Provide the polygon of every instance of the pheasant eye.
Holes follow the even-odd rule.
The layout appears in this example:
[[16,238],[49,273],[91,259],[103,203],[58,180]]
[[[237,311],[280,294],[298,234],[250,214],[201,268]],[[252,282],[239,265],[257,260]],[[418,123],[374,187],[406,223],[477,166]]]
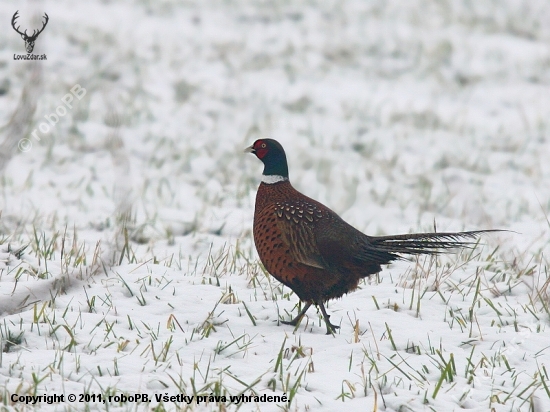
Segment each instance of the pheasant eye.
[[265,148],[268,146],[264,143],[262,143],[261,146],[261,148]]

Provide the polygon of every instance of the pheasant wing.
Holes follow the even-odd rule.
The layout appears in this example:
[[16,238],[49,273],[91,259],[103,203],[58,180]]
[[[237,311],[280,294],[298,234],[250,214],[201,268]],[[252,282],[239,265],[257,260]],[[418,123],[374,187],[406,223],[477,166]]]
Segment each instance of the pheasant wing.
[[277,218],[277,225],[282,235],[282,240],[290,250],[293,259],[305,265],[326,270],[327,266],[319,250],[313,224],[313,217],[304,206],[308,206],[300,203],[285,202],[280,204],[276,212]]

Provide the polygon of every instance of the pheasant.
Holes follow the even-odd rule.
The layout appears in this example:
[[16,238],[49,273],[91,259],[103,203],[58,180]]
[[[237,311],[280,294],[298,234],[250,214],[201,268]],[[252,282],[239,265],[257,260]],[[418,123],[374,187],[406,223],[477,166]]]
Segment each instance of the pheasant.
[[479,234],[495,230],[437,233],[421,233],[384,236],[367,236],[347,223],[329,208],[297,191],[290,183],[286,155],[282,145],[275,140],[264,138],[257,140],[245,150],[256,155],[265,165],[256,198],[253,227],[254,242],[261,261],[267,271],[279,281],[293,290],[301,301],[306,302],[303,308],[292,321],[282,323],[297,326],[311,305],[316,305],[321,311],[327,330],[327,334],[332,334],[338,327],[330,322],[324,304],[328,300],[338,298],[356,289],[361,279],[381,271],[381,265],[400,259],[405,255],[436,254],[450,249],[467,247],[472,244],[466,239],[475,239]]

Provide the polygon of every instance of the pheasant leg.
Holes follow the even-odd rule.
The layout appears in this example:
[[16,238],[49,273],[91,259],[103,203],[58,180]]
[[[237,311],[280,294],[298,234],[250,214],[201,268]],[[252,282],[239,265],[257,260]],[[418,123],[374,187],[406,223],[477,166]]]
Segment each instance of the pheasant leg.
[[307,302],[304,307],[296,317],[290,321],[281,321],[281,323],[294,326],[298,325],[301,320],[305,314],[312,304],[311,302]]

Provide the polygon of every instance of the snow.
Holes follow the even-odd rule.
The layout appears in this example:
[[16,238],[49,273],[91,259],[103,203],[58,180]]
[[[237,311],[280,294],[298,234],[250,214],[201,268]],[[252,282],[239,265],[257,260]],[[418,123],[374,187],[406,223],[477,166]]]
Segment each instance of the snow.
[[[242,410],[486,411],[550,411],[548,332],[550,312],[547,250],[550,236],[550,4],[516,0],[467,2],[392,1],[292,2],[59,1],[0,3],[0,16],[5,25],[0,44],[0,156],[0,397],[6,410],[22,410],[10,395],[71,394],[149,394],[151,402],[109,402],[109,410],[151,409],[236,410],[237,404],[160,402],[153,395],[283,395],[290,397],[290,402],[243,403]],[[429,259],[396,262],[360,285],[360,289],[328,304],[331,321],[342,327],[334,336],[326,336],[321,316],[312,308],[298,329],[277,322],[297,315],[297,297],[262,270],[251,238],[255,192],[261,178],[262,163],[242,150],[264,135],[280,140],[287,152],[293,186],[330,207],[357,228],[371,235],[429,231],[503,229],[511,231],[484,236],[475,250]],[[49,56],[39,63],[12,59],[25,51],[22,39],[7,24],[18,7],[21,27],[36,27],[45,11],[51,20],[36,42],[34,53]],[[86,91],[47,133],[33,134],[77,84]],[[106,409],[104,402],[65,403],[28,406],[30,410]],[[22,138],[32,144],[26,153],[16,148]]]

